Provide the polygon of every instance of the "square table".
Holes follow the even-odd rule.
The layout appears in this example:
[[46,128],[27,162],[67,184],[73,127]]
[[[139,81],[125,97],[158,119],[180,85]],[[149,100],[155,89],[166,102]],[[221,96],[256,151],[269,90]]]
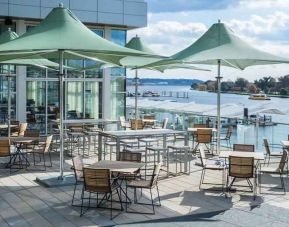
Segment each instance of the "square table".
[[261,161],[259,160],[264,160],[264,154],[261,152],[251,152],[237,151],[227,150],[224,150],[220,151],[219,157],[222,158],[229,158],[229,156],[244,157],[251,157],[255,159],[253,160]]
[[133,173],[135,172],[144,166],[145,166],[145,163],[132,162],[124,161],[114,161],[106,160],[103,160],[93,163],[86,167],[86,168],[101,169],[110,169],[111,172],[126,173]]
[[102,160],[102,141],[103,137],[107,137],[114,138],[116,141],[116,153],[117,157],[118,157],[120,150],[120,141],[123,139],[127,139],[127,138],[131,139],[136,138],[142,138],[154,136],[162,136],[163,138],[163,147],[167,147],[166,143],[167,137],[167,136],[172,135],[176,135],[180,134],[183,135],[187,133],[185,131],[181,131],[169,129],[145,129],[143,130],[133,130],[113,131],[105,131],[99,132],[98,137],[98,160]]

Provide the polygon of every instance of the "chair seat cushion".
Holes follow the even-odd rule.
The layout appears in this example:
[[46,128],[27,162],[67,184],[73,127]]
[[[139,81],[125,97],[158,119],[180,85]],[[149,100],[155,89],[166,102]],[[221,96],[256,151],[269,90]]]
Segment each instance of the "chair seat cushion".
[[224,167],[219,165],[213,164],[206,164],[205,167],[205,169],[219,170],[223,170],[224,168]]
[[133,181],[128,181],[127,184],[128,187],[143,188],[150,188],[150,185],[151,181],[149,180],[131,180]]

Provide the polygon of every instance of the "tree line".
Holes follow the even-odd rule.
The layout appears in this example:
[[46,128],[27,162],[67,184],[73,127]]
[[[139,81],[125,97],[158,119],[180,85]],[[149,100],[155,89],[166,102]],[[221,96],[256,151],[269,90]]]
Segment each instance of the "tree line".
[[[221,91],[224,92],[235,92],[254,93],[258,93],[263,92],[267,94],[282,95],[288,95],[289,93],[289,75],[285,75],[280,77],[276,79],[270,76],[264,77],[260,79],[256,80],[252,83],[247,80],[243,78],[238,78],[234,81],[225,81],[221,82]],[[212,81],[210,80],[200,84],[192,84],[192,89],[201,90],[213,91],[214,93],[217,89],[217,85],[216,81]]]

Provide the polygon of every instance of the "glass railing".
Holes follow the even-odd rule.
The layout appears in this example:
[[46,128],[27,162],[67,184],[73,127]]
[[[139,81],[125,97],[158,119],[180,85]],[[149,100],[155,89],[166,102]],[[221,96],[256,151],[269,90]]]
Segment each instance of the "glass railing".
[[[257,123],[255,118],[250,118],[246,120],[238,118],[221,118],[221,129],[222,137],[224,137],[226,133],[228,126],[233,126],[233,132],[231,138],[230,137],[231,144],[237,143],[244,144],[254,144],[257,151],[264,151],[263,138],[267,138],[270,144],[274,144],[274,150],[282,150],[281,143],[282,140],[288,140],[289,130],[289,124],[279,123],[271,121],[270,117],[263,119],[262,117],[258,117]],[[176,129],[185,130],[189,127],[194,127],[194,124],[205,124],[211,127],[216,127],[217,123],[216,116],[211,116],[197,115],[188,113],[178,112],[177,110],[167,111],[166,112],[153,109],[145,109],[139,108],[140,117],[147,114],[156,116],[157,121],[161,122],[165,118],[169,119],[167,128],[172,128]],[[127,118],[134,118],[134,108],[127,108]],[[227,141],[221,141],[221,146],[227,146]]]

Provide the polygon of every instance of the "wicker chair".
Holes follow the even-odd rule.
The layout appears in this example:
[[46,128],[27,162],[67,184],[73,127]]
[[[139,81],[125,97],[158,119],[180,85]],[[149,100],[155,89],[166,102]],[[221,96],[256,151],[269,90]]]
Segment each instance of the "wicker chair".
[[[39,138],[40,134],[40,131],[38,130],[26,130],[24,133],[24,137],[30,137]],[[23,148],[26,149],[32,149],[38,144],[39,140],[34,140],[33,142],[26,144],[23,145]]]
[[202,170],[199,187],[199,189],[201,189],[201,185],[204,184],[205,171],[208,170],[218,171],[222,171],[222,192],[224,189],[224,180],[225,168],[226,166],[222,164],[222,162],[218,160],[210,160],[206,159],[205,152],[203,148],[204,147],[200,147],[200,153],[199,151],[200,157],[200,158]]
[[245,144],[233,144],[233,151],[238,151],[249,152],[253,152],[255,151],[254,146],[255,145]]
[[28,124],[26,123],[20,123],[19,128],[20,129],[16,132],[12,133],[11,137],[12,136],[16,136],[16,137],[20,136],[24,136],[24,134],[27,128]]
[[[126,211],[130,213],[134,213],[151,214],[155,214],[155,206],[161,206],[159,193],[158,184],[158,178],[161,167],[161,163],[160,163],[156,165],[155,164],[153,170],[152,175],[146,175],[146,177],[150,176],[150,179],[146,179],[132,180],[127,182],[126,189],[126,195],[127,193],[128,188],[130,188],[134,189],[134,203],[137,204],[147,205],[151,205],[153,209],[153,212],[151,213],[146,213],[134,211],[128,211],[127,206],[128,202],[126,198]],[[150,191],[151,203],[144,203],[138,202],[137,198],[137,194],[136,189],[149,189]],[[155,204],[152,196],[152,189],[153,189],[156,188],[158,196],[158,202],[159,203]]]
[[131,130],[135,130],[138,129],[136,130],[142,129],[144,128],[144,124],[142,119],[136,119],[138,120],[133,119],[132,118],[130,122],[131,124]]
[[11,161],[12,163],[11,147],[10,140],[8,139],[4,139],[6,140],[0,140],[0,158],[3,157],[10,157],[10,159],[8,163],[7,162],[6,167],[10,166],[10,172],[11,170],[12,165]]
[[[27,151],[28,154],[32,154],[33,156],[34,167],[35,166],[36,166],[35,158],[35,154],[38,154],[40,158],[40,163],[41,161],[41,156],[43,159],[43,164],[45,171],[46,169],[46,167],[52,167],[52,162],[51,158],[50,147],[52,140],[53,136],[51,135],[49,136],[47,136],[45,142],[41,142],[30,151]],[[47,166],[45,156],[47,154],[49,155],[50,165]]]
[[72,167],[74,171],[75,179],[74,191],[73,193],[71,205],[74,206],[74,201],[76,189],[78,185],[83,184],[84,179],[83,176],[83,167],[84,169],[83,159],[81,155],[77,155],[72,159],[73,167]]
[[196,143],[197,143],[192,152],[196,154],[198,150],[200,145],[203,144],[205,145],[208,151],[209,151],[212,149],[208,147],[208,145],[211,146],[212,140],[212,129],[197,129],[196,138]]
[[[239,178],[246,179],[250,188],[253,191],[254,195],[254,199],[255,197],[255,192],[253,184],[250,182],[250,178],[254,178],[255,184],[256,186],[256,171],[254,171],[255,167],[254,166],[254,158],[248,157],[243,157],[229,156],[229,172],[227,176],[227,184],[226,182],[227,188],[227,192],[230,190],[233,184],[237,178]],[[229,185],[229,177],[232,177],[233,179]]]
[[[144,125],[145,128],[153,128],[155,124],[155,122],[153,121],[151,122],[145,122]],[[155,116],[149,115],[144,115],[144,117],[142,118],[149,120],[155,120]]]
[[[109,201],[110,201],[110,217],[112,220],[112,214],[113,206],[112,208],[113,196],[113,192],[116,192],[118,196],[120,204],[121,204],[121,210],[123,210],[123,208],[120,193],[118,189],[119,187],[116,180],[115,179],[111,179],[111,173],[109,169],[98,169],[86,168],[84,167],[83,169],[84,185],[81,198],[82,199],[80,216],[84,215],[84,209],[83,211],[84,206],[83,202],[85,198],[84,197],[84,192],[88,192],[89,194],[88,200],[89,198],[88,208],[90,208],[91,193],[95,193],[97,196],[97,207],[100,207],[104,200]],[[98,203],[98,198],[99,194],[104,194],[103,198]]]
[[265,151],[265,156],[264,165],[266,162],[268,157],[268,163],[267,161],[268,166],[271,158],[271,157],[275,158],[273,157],[281,158],[283,156],[283,152],[271,152],[270,146],[268,140],[269,139],[263,138],[263,140]]
[[278,162],[278,166],[274,168],[275,167],[262,167],[262,164],[260,167],[259,174],[260,172],[259,181],[259,189],[261,194],[261,178],[262,174],[278,174],[280,176],[281,184],[281,189],[283,189],[284,193],[285,194],[286,194],[284,181],[283,178],[283,174],[286,172],[284,171],[285,165],[288,161],[288,155],[287,151],[283,150],[283,152],[279,164]]

